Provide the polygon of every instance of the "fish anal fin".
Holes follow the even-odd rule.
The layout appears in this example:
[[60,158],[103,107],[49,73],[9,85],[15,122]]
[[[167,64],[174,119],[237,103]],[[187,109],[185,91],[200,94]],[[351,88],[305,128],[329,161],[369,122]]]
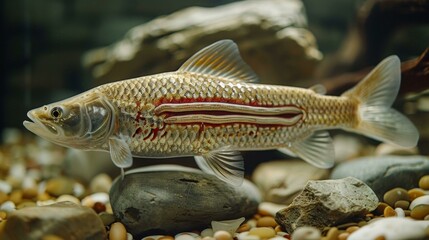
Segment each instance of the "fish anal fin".
[[248,65],[241,58],[237,45],[231,40],[220,40],[204,48],[195,54],[184,63],[178,70],[178,72],[191,72],[211,75],[235,81],[254,82],[258,82],[258,77]]
[[332,139],[327,131],[315,131],[311,136],[306,139],[302,141],[294,143],[286,148],[291,151],[304,160],[313,165],[320,168],[331,168],[334,164],[334,149]]
[[196,163],[204,172],[215,175],[220,179],[230,184],[235,186],[239,186],[242,184],[244,176],[244,165],[242,156],[240,152],[234,150],[224,149],[220,149],[208,153],[202,156],[195,156]]
[[116,166],[122,168],[126,168],[132,166],[133,160],[131,151],[128,145],[123,139],[116,137],[110,137],[109,139],[110,155],[113,162]]

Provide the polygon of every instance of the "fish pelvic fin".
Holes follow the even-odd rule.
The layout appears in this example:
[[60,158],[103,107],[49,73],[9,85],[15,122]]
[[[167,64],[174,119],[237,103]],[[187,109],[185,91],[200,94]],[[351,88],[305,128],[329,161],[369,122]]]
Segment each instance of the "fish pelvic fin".
[[234,186],[239,186],[242,184],[244,177],[244,165],[243,158],[240,152],[227,148],[223,148],[208,153],[202,156],[195,156],[195,160],[200,169],[207,173],[212,174],[224,181]]
[[178,72],[191,72],[211,75],[212,76],[222,77],[229,80],[233,81],[256,82],[260,82],[257,76],[253,71],[243,60],[240,55],[237,45],[231,40],[226,39],[218,41],[202,49],[187,60],[178,70]]
[[405,147],[413,147],[417,144],[419,137],[418,131],[412,122],[402,114],[392,108],[391,107],[399,91],[401,78],[400,61],[397,56],[389,56],[380,63],[355,87],[343,94],[343,96],[353,99],[355,99],[359,102],[358,115],[358,124],[353,131],[381,141],[390,143]]
[[328,132],[326,131],[316,131],[309,137],[302,141],[296,142],[292,144],[287,147],[278,149],[281,152],[288,155],[295,155],[301,158],[307,162],[317,167],[322,168],[331,168],[334,164],[334,148],[332,140]]

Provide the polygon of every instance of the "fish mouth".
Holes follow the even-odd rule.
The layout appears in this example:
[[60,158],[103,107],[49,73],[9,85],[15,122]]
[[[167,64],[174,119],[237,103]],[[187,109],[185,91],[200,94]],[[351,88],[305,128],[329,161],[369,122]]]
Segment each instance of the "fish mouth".
[[53,135],[57,136],[59,134],[57,128],[57,127],[52,124],[45,122],[40,121],[32,112],[32,111],[27,112],[27,117],[32,121],[27,121],[26,119],[23,123],[24,127],[35,134],[40,136],[43,137],[48,137]]

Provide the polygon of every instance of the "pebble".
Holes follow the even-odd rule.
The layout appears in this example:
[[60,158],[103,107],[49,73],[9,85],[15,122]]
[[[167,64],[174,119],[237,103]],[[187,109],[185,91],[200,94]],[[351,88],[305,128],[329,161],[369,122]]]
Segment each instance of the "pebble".
[[238,228],[239,228],[240,224],[244,222],[245,218],[243,217],[241,217],[241,218],[229,220],[221,221],[212,221],[211,224],[213,231],[214,232],[221,231],[225,231],[229,232],[231,236],[233,236]]
[[4,193],[5,192],[0,191],[0,204],[1,204],[9,199],[8,194]]
[[104,204],[100,202],[96,202],[93,206],[92,209],[97,213],[105,212],[106,211],[106,207],[105,204]]
[[275,236],[276,234],[276,233],[273,228],[267,227],[258,227],[250,229],[249,234],[250,235],[257,236],[263,239],[266,238],[271,238]]
[[388,204],[383,202],[379,202],[377,208],[373,211],[378,215],[383,215],[384,213],[385,208],[389,206]]
[[405,217],[406,216],[405,211],[401,208],[395,208],[395,211],[398,217]]
[[201,231],[200,235],[203,237],[213,237],[213,235],[214,233],[212,228],[208,228],[204,229],[203,231]]
[[422,204],[415,206],[411,211],[411,212],[410,216],[415,219],[422,220],[428,215],[429,215],[429,205],[423,204]]
[[321,233],[319,229],[312,227],[298,227],[292,234],[292,239],[295,240],[319,240],[321,237]]
[[269,216],[265,216],[267,217],[261,217],[261,218],[257,220],[257,222],[256,226],[259,227],[270,227],[274,228],[278,225],[273,217]]
[[67,201],[80,205],[80,200],[77,198],[71,195],[69,195],[65,194],[67,195],[62,195],[56,199],[56,202],[63,202]]
[[94,177],[90,183],[89,187],[91,192],[103,192],[108,193],[112,184],[112,180],[110,176],[104,173],[101,173]]
[[391,206],[394,207],[395,203],[398,201],[402,200],[409,201],[409,198],[408,191],[402,188],[395,188],[386,192],[383,197],[384,202],[385,202]]
[[28,199],[33,199],[37,197],[38,193],[38,191],[36,187],[30,187],[32,188],[27,188],[23,189],[23,198]]
[[411,210],[415,209],[413,208],[419,205],[426,204],[424,205],[429,205],[429,195],[426,195],[419,197],[413,200],[410,205],[409,208]]
[[2,192],[6,194],[8,194],[12,191],[12,187],[8,182],[1,180],[0,181],[0,192]]
[[174,240],[174,237],[167,235],[165,236],[163,236],[157,239],[158,240]]
[[259,240],[262,239],[258,236],[254,235],[249,235],[249,232],[242,232],[244,233],[239,233],[237,236],[238,239],[241,240]]
[[215,232],[213,237],[217,240],[231,240],[233,239],[230,233],[226,231],[220,230],[222,231],[219,231]]
[[251,227],[248,223],[245,223],[243,224],[238,228],[236,232],[240,233],[244,232],[249,231]]
[[396,202],[394,206],[396,208],[400,208],[405,210],[409,208],[410,202],[408,201],[402,200],[400,200]]
[[14,202],[11,201],[7,201],[5,202],[0,205],[0,210],[3,211],[7,213],[9,213],[16,210],[16,206]]
[[338,229],[339,228],[333,227],[329,229],[327,233],[326,237],[322,238],[322,240],[337,240],[340,233]]
[[384,217],[393,217],[397,216],[397,214],[395,210],[392,207],[388,206],[384,209],[383,213]]
[[37,206],[35,202],[29,201],[26,201],[22,202],[16,206],[16,208],[17,210],[28,207],[33,207]]
[[338,240],[347,240],[348,236],[349,238],[350,233],[346,232],[343,232],[338,235]]
[[69,195],[73,194],[74,187],[75,181],[72,179],[64,177],[56,177],[58,178],[53,178],[47,181],[46,183],[46,187],[45,191],[50,194],[54,196],[60,196],[65,194],[69,194]]
[[17,205],[21,202],[23,198],[23,194],[21,190],[16,190],[12,191],[12,192],[9,197],[9,200],[13,202]]
[[119,222],[116,222],[111,225],[109,236],[109,240],[127,240],[127,232],[124,225],[123,224]]
[[347,231],[345,232],[352,233],[360,228],[357,226],[351,226],[347,228],[346,230]]
[[109,196],[107,193],[101,192],[100,193],[96,193],[89,195],[82,199],[81,204],[84,206],[92,208],[96,202],[101,202],[99,203],[107,204],[109,201]]
[[410,200],[411,201],[415,200],[417,198],[425,195],[425,192],[421,189],[417,188],[413,188],[408,191],[408,193]]
[[419,187],[424,190],[429,190],[429,175],[424,175],[426,176],[421,177],[418,184],[419,184]]
[[185,233],[180,233],[176,235],[175,236],[175,240],[194,240],[200,237],[199,236],[199,235],[195,233],[189,232],[183,232]]

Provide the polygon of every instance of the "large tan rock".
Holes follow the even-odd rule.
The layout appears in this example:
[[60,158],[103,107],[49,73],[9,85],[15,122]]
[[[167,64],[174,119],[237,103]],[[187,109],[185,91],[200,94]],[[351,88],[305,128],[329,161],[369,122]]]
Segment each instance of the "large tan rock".
[[261,78],[263,83],[283,83],[289,85],[297,85],[293,81],[311,77],[316,66],[321,58],[321,54],[317,49],[314,37],[307,29],[306,19],[302,2],[297,0],[249,0],[211,8],[192,7],[182,10],[170,15],[161,17],[131,29],[123,39],[109,46],[91,51],[84,57],[84,65],[89,68],[96,81],[96,85],[103,83],[139,76],[168,71],[174,71],[188,58],[202,48],[220,39],[231,39],[238,43],[243,58],[255,71]]
[[90,240],[102,240],[106,239],[106,232],[102,221],[92,209],[80,206],[70,202],[62,202],[46,206],[38,207],[30,207],[21,209],[13,212],[8,218],[0,233],[0,239],[5,240],[32,240],[41,239],[45,236],[55,236],[63,239]]

